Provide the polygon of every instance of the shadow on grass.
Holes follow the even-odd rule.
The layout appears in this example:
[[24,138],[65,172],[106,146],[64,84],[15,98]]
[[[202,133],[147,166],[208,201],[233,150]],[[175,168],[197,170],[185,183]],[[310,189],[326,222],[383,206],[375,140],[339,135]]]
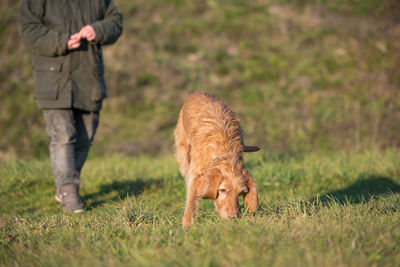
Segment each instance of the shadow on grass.
[[[99,190],[94,193],[83,195],[82,199],[86,204],[86,209],[92,209],[102,205],[107,202],[123,200],[128,197],[134,195],[138,195],[142,194],[145,189],[155,186],[159,186],[163,183],[163,179],[145,179],[147,180],[139,179],[134,180],[118,181],[113,181],[112,183],[106,184],[101,185]],[[111,197],[107,197],[106,195],[111,195]]]
[[384,195],[392,193],[400,193],[400,185],[395,182],[390,178],[382,176],[376,175],[370,175],[365,177],[362,175],[360,175],[355,183],[343,189],[331,191],[317,198],[313,198],[309,203],[315,204],[318,202],[324,205],[334,202],[342,204],[350,203],[351,204],[358,204],[365,201],[369,201],[370,199],[379,197],[380,195]]
[[[330,206],[331,204],[350,205],[355,205],[379,198],[380,196],[400,193],[400,185],[395,182],[390,178],[378,175],[367,175],[369,176],[360,175],[354,183],[342,189],[331,191],[313,198],[308,201],[306,200],[298,199],[291,201],[280,202],[277,206],[270,206],[261,204],[258,209],[259,213],[266,215],[274,214],[279,216],[283,214],[304,213],[311,215],[320,209],[320,208]],[[389,207],[390,211],[396,210]]]

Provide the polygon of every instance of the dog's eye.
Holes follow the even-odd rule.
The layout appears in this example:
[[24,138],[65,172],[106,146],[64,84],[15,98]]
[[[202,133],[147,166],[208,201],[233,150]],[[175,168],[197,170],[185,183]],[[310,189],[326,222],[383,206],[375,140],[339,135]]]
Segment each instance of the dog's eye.
[[226,190],[222,188],[217,191],[220,193],[226,193]]

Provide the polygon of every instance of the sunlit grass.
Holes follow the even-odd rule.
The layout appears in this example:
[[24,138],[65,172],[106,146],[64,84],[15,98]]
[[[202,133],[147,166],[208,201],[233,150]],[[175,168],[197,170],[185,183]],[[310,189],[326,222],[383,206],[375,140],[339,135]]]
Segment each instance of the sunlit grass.
[[7,160],[0,162],[0,263],[9,266],[46,266],[51,265],[86,266],[101,265],[126,266],[135,265],[168,266],[172,265],[211,266],[229,265],[270,266],[322,266],[355,265],[368,266],[373,264],[394,266],[399,262],[400,222],[399,212],[400,202],[400,169],[398,163],[400,156],[396,150],[382,152],[315,154],[277,157],[259,153],[246,157],[247,166],[256,178],[259,192],[260,204],[259,210],[253,215],[243,213],[241,218],[228,221],[222,220],[214,213],[212,202],[207,200],[201,201],[199,216],[194,226],[187,233],[181,230],[181,220],[185,197],[184,183],[178,172],[176,163],[172,156],[156,157],[132,157],[110,156],[88,160],[83,172],[81,193],[86,205],[86,210],[83,214],[73,215],[64,214],[53,199],[54,189],[52,175],[48,161]]

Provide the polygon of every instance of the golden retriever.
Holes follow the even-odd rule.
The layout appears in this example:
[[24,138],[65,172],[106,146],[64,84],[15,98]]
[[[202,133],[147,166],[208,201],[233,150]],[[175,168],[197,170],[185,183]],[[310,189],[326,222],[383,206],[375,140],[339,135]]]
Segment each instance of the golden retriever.
[[243,158],[243,152],[252,152],[260,149],[256,147],[244,146],[241,128],[235,114],[224,104],[213,96],[207,93],[198,92],[189,96],[187,100],[181,109],[175,132],[175,138],[176,154],[180,172],[185,179],[187,196],[185,210],[182,222],[182,227],[187,230],[193,222],[197,212],[198,199],[213,199],[217,213],[224,218],[233,218],[238,216],[239,208],[238,197],[243,194],[245,206],[251,213],[257,209],[258,201],[256,186],[254,179],[244,165]]

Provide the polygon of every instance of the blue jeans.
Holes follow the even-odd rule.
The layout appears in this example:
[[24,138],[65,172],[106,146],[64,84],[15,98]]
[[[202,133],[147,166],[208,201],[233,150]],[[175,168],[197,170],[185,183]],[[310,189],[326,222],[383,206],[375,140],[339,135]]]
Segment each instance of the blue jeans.
[[46,129],[47,133],[51,139],[50,146],[50,157],[52,169],[55,177],[57,187],[69,183],[80,184],[80,172],[85,162],[99,123],[99,111],[92,112],[75,109],[45,109],[43,111],[46,124]]

